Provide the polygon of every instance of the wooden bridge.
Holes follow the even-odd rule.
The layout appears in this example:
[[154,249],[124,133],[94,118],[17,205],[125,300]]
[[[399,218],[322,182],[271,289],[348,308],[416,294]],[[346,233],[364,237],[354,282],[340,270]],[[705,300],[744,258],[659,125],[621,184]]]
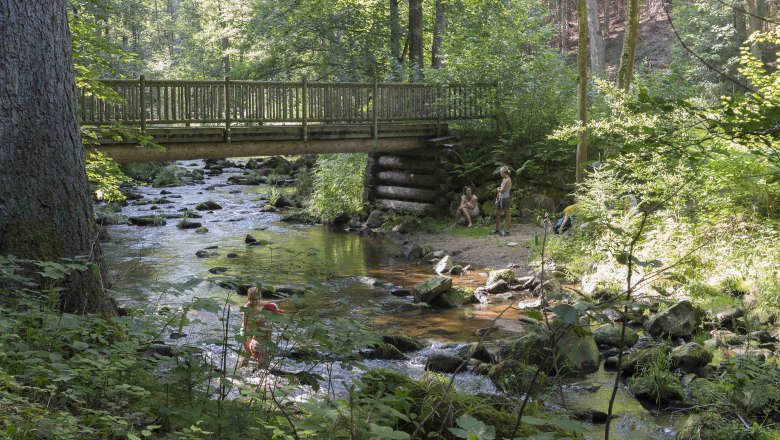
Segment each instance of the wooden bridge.
[[[229,79],[213,81],[177,81],[147,80],[142,76],[136,80],[102,80],[103,84],[116,92],[116,99],[101,100],[83,89],[79,95],[79,120],[82,125],[108,127],[118,125],[134,127],[135,137],[117,136],[120,132],[108,130],[98,141],[99,149],[120,162],[300,154],[338,152],[390,152],[424,147],[428,139],[446,134],[449,123],[462,120],[494,118],[497,99],[495,86],[483,84],[459,85],[432,85],[412,83],[376,83],[276,82],[242,81]],[[137,135],[147,136],[166,149],[138,148]]]

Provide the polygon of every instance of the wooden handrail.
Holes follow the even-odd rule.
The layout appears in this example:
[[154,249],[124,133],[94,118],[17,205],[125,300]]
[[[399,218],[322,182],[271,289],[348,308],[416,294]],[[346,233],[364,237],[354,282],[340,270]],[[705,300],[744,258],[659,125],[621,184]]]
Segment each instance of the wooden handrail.
[[440,125],[454,120],[494,118],[497,112],[496,84],[444,84],[356,82],[338,83],[299,81],[292,82],[232,80],[149,80],[142,76],[135,80],[123,79],[107,79],[101,81],[123,98],[121,102],[106,102],[81,89],[78,101],[80,122],[85,125],[102,125],[121,124],[145,127],[202,124],[222,124],[225,130],[225,141],[229,140],[229,130],[237,124],[302,123],[301,137],[305,140],[309,125],[326,123],[370,124],[375,137],[378,122],[436,121]]

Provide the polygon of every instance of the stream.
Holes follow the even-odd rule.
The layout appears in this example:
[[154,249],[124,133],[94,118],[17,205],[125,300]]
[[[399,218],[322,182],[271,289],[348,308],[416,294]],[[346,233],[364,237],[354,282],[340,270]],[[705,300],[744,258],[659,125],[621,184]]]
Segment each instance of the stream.
[[[368,368],[383,367],[401,371],[414,378],[423,375],[426,359],[433,353],[452,353],[463,344],[478,340],[477,330],[490,326],[494,318],[506,308],[505,304],[476,305],[453,309],[437,309],[418,313],[398,313],[398,307],[409,302],[410,298],[391,295],[391,289],[411,286],[432,276],[431,267],[408,262],[399,257],[404,247],[387,239],[331,230],[325,226],[292,224],[280,221],[282,213],[262,212],[272,188],[266,185],[248,186],[227,184],[227,178],[243,174],[243,169],[227,167],[222,175],[206,176],[205,183],[163,189],[140,185],[136,190],[144,197],[121,209],[125,216],[149,216],[180,213],[181,208],[193,210],[198,203],[212,200],[223,207],[219,210],[200,212],[202,218],[189,220],[201,222],[209,231],[204,234],[177,228],[178,219],[168,219],[166,226],[142,227],[122,224],[109,226],[110,242],[103,243],[102,248],[122,303],[129,305],[153,305],[179,310],[197,298],[210,297],[221,301],[232,300],[230,324],[237,331],[241,324],[240,306],[247,300],[209,280],[218,276],[253,276],[273,285],[314,285],[316,308],[328,318],[345,317],[366,320],[372,329],[381,333],[404,333],[428,341],[425,349],[407,354],[408,361],[366,360]],[[612,422],[612,439],[672,439],[685,416],[647,410],[621,385],[615,404],[615,413],[620,416]],[[569,409],[606,411],[615,373],[606,371],[600,371],[584,377],[567,379],[562,392]],[[195,345],[215,356],[221,356],[222,346],[208,342],[219,337],[222,327],[219,316],[205,311],[190,310],[187,317],[194,322],[186,327],[186,336],[175,341],[164,334],[166,343]],[[459,390],[475,393],[499,393],[487,377],[461,372],[455,382]],[[503,314],[496,324],[500,329],[485,338],[488,342],[523,333],[515,312]],[[336,393],[359,374],[358,370],[342,371],[337,368],[332,371],[313,371],[320,374],[330,374]],[[160,293],[161,287],[200,278],[205,281],[176,296]],[[455,282],[472,287],[484,282],[484,275],[478,268]],[[247,246],[243,240],[247,234],[270,243],[265,246]],[[585,438],[603,438],[604,425],[593,425]],[[181,161],[177,165],[183,168],[203,168],[203,161]],[[194,254],[207,248],[219,255],[200,259]],[[549,400],[553,406],[562,404],[559,392],[554,392]],[[222,275],[209,273],[215,266],[229,269]],[[163,198],[171,203],[140,204]],[[236,363],[236,357],[231,351],[229,365]],[[294,370],[296,365],[290,364],[284,368]]]

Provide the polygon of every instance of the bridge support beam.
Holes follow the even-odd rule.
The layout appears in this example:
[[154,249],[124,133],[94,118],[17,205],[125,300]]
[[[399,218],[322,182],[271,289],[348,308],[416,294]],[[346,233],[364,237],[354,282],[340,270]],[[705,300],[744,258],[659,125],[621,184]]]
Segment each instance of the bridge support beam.
[[163,143],[165,150],[134,147],[128,144],[100,145],[97,149],[120,163],[224,158],[229,157],[251,157],[281,155],[364,152],[368,153],[402,151],[425,147],[427,139],[418,137],[403,137],[401,138],[359,139],[338,139],[309,141],[293,140],[245,141],[217,142]]

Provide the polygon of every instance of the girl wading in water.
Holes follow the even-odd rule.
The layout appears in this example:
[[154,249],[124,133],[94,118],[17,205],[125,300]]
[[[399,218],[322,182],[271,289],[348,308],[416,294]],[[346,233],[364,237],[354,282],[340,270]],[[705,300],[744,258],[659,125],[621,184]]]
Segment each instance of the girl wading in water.
[[258,362],[258,369],[268,369],[271,360],[268,348],[272,340],[272,321],[263,316],[263,314],[272,313],[284,313],[275,303],[262,301],[262,294],[254,285],[248,289],[248,302],[244,307],[244,317],[242,329],[245,340],[243,344],[247,356],[242,363],[242,367],[248,366],[250,357]]
[[465,185],[461,199],[460,205],[455,215],[455,223],[459,221],[461,216],[464,216],[468,222],[468,227],[472,227],[472,218],[479,215],[479,210],[477,202],[477,198],[473,193],[471,187]]
[[[510,192],[512,185],[512,181],[509,174],[509,168],[503,165],[500,169],[502,180],[500,185],[497,189],[495,223],[495,229],[489,234],[493,235],[498,234],[502,236],[507,236],[511,227],[510,198]],[[501,218],[502,211],[504,212],[506,217],[505,225],[506,229],[502,231],[500,228]]]

